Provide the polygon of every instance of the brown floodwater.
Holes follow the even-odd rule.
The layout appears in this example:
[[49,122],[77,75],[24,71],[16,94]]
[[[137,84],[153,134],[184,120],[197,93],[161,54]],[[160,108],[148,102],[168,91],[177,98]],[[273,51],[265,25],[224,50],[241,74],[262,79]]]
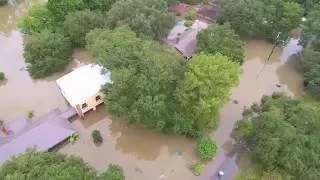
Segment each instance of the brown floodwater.
[[[190,165],[196,161],[195,152],[196,142],[186,138],[167,135],[148,130],[139,126],[128,126],[123,120],[111,120],[104,111],[103,105],[96,112],[92,112],[83,120],[75,120],[72,125],[80,132],[81,139],[77,144],[64,146],[59,151],[63,153],[78,155],[99,171],[104,171],[109,163],[120,164],[124,169],[128,179],[146,180],[163,178],[173,180],[187,180],[195,179],[190,170]],[[19,5],[0,7],[0,70],[6,74],[7,80],[0,84],[0,118],[7,122],[17,117],[26,115],[28,111],[33,110],[37,116],[43,114],[57,107],[64,108],[68,106],[54,81],[74,68],[92,62],[92,58],[85,50],[79,49],[75,50],[72,61],[65,71],[41,80],[33,80],[25,69],[26,65],[23,56],[23,35],[17,31],[17,24],[32,3],[44,2],[40,0],[24,0]],[[296,62],[287,60],[298,48],[292,40],[286,48],[277,48],[267,63],[266,60],[273,45],[262,40],[245,40],[245,54],[246,60],[243,66],[243,72],[239,86],[233,89],[230,100],[221,110],[221,122],[219,127],[211,136],[217,141],[219,148],[218,154],[213,162],[208,164],[206,171],[199,179],[209,179],[219,166],[230,153],[234,151],[234,142],[230,136],[235,122],[240,119],[243,108],[259,100],[264,94],[270,94],[275,91],[283,91],[293,96],[299,96],[303,94],[302,77]],[[98,147],[93,144],[90,133],[95,129],[99,129],[104,137],[104,143]],[[235,159],[240,166],[247,163],[247,158],[243,156]],[[234,104],[231,100],[237,100],[239,104]],[[280,88],[275,85],[280,84]]]

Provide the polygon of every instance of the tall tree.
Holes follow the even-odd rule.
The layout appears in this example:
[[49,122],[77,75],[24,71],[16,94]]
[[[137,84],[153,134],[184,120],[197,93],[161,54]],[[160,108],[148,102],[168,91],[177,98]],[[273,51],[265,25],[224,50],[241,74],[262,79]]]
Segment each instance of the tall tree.
[[85,8],[82,0],[48,0],[47,5],[47,7],[51,12],[56,21],[62,21],[64,20],[66,15],[69,13],[79,10],[83,10]]
[[45,29],[50,29],[54,27],[55,26],[55,22],[54,21],[53,16],[50,11],[49,11],[45,5],[34,5],[29,9],[27,14],[19,24],[19,27],[23,33],[28,34],[34,33],[38,33],[44,30]]
[[97,10],[104,11],[108,11],[111,7],[117,0],[83,0],[84,3],[86,8],[89,8],[91,10]]
[[5,180],[20,179],[31,180],[40,180],[47,179],[64,180],[66,179],[71,180],[82,180],[93,179],[97,178],[96,171],[87,166],[85,162],[79,158],[54,153],[44,152],[35,152],[31,151],[19,156],[18,157],[4,163],[0,168],[0,179]]
[[244,59],[244,53],[243,44],[239,37],[230,26],[229,24],[219,26],[217,25],[212,25],[207,29],[200,32],[198,36],[198,52],[202,52],[212,54],[220,53],[221,54],[228,57],[235,62],[242,64]]
[[131,27],[131,29],[135,31],[139,36],[143,37],[147,37],[155,39],[159,39],[164,37],[169,31],[173,26],[175,22],[175,18],[173,14],[168,12],[168,7],[166,1],[150,0],[120,0],[114,3],[112,7],[108,13],[108,23],[111,28],[115,28],[116,26],[123,25],[127,25]]
[[63,28],[64,32],[70,39],[73,45],[73,47],[84,47],[86,43],[85,40],[86,34],[91,30],[95,28],[100,28],[104,27],[106,19],[105,15],[99,11],[96,11],[84,10],[82,11],[77,11],[69,13],[65,18],[65,20],[63,23]]
[[69,61],[72,54],[71,42],[70,42],[69,38],[65,37],[62,35],[57,33],[53,33],[47,30],[45,30],[39,33],[35,33],[26,37],[24,43],[24,57],[27,64],[27,69],[33,78],[40,78],[45,77],[57,72],[64,70]]
[[306,103],[302,101],[293,99],[280,94],[276,94],[271,97],[264,97],[261,101],[261,105],[255,105],[244,112],[244,119],[238,123],[238,129],[240,133],[240,138],[246,141],[250,149],[252,157],[266,170],[276,170],[282,173],[282,171],[295,179],[307,179],[314,180],[320,177],[319,163],[320,159],[320,145],[318,138],[320,134],[318,130],[320,127],[320,104]]
[[320,51],[320,10],[320,6],[318,6],[316,7],[308,13],[306,20],[303,24],[302,42],[304,46],[314,50],[316,51]]
[[142,46],[143,44],[141,39],[137,38],[135,33],[127,27],[119,27],[113,30],[107,30],[97,29],[92,31],[88,34],[86,38],[87,42],[87,48],[92,55],[98,63],[111,70],[115,69],[124,68],[135,65],[139,59],[142,52]]
[[180,81],[181,81],[183,74],[183,67],[179,61],[179,57],[167,52],[151,42],[144,42],[143,54],[136,63],[136,65],[125,68],[117,69],[112,71],[112,76],[113,84],[104,88],[109,111],[115,115],[128,117],[130,123],[134,123],[141,124],[148,128],[155,129],[160,131],[171,132],[173,114],[175,110],[176,102],[175,92]]
[[239,83],[240,68],[239,65],[229,60],[228,57],[220,55],[221,54],[211,55],[199,54],[194,57],[188,66],[183,84],[183,87],[179,93],[179,97],[183,111],[183,117],[188,119],[188,121],[194,121],[196,129],[201,130],[205,130],[209,127],[217,127],[219,120],[219,111],[221,107],[228,99],[231,89]]
[[218,21],[220,23],[222,23],[229,22],[231,26],[239,35],[244,36],[253,36],[261,29],[259,29],[264,20],[263,3],[259,0],[226,0],[222,2],[222,6],[219,14]]

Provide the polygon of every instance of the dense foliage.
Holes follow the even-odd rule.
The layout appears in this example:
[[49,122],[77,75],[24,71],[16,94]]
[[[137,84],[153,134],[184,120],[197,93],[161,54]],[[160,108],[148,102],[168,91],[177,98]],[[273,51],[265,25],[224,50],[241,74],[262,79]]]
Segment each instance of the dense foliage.
[[62,21],[64,20],[66,15],[69,13],[79,10],[83,10],[85,8],[84,4],[82,0],[48,0],[47,5],[47,7],[52,14],[53,18],[54,16],[55,21]]
[[99,180],[125,180],[125,178],[123,170],[120,166],[114,164],[110,164],[106,172],[102,173],[100,176]]
[[271,97],[263,97],[260,105],[255,104],[244,112],[244,119],[238,123],[238,130],[241,139],[245,140],[249,147],[251,156],[266,170],[275,170],[293,177],[295,179],[304,179],[315,180],[320,177],[319,160],[320,162],[320,145],[318,139],[320,132],[319,130],[320,126],[320,105],[318,104],[308,103],[290,98],[280,94],[276,94]]
[[283,173],[280,173],[276,171],[264,171],[260,172],[256,170],[250,170],[252,169],[245,171],[240,174],[235,180],[290,180],[292,179],[291,176],[289,176]]
[[294,2],[288,2],[280,0],[225,0],[223,2],[218,21],[221,23],[229,22],[232,28],[238,33],[243,36],[257,36],[261,36],[269,40],[274,40],[275,36],[281,31],[281,39],[285,40],[288,36],[291,30],[298,27],[301,23],[301,19],[304,13],[304,9],[298,4]]
[[127,25],[133,30],[141,37],[149,37],[155,39],[159,39],[165,36],[173,26],[175,22],[175,18],[173,14],[169,13],[167,4],[165,1],[153,0],[120,0],[114,3],[112,7],[108,13],[108,23],[111,28],[115,28],[116,26],[123,25]]
[[2,72],[0,72],[0,81],[2,81],[6,79],[5,74]]
[[0,0],[0,6],[3,6],[7,4],[8,2],[8,0]]
[[91,10],[97,10],[104,11],[108,11],[111,7],[117,0],[83,0],[84,3],[86,8],[90,9]]
[[0,168],[0,179],[3,180],[21,179],[30,180],[41,180],[45,179],[64,180],[79,180],[94,179],[97,177],[96,172],[89,167],[79,158],[64,155],[60,154],[44,152],[28,152],[15,158],[10,161],[5,162]]
[[205,166],[204,164],[200,163],[196,163],[192,165],[192,171],[194,175],[199,176],[203,173]]
[[94,130],[91,135],[93,140],[95,144],[101,144],[103,142],[103,138],[99,130]]
[[156,130],[195,137],[203,135],[209,127],[217,127],[220,107],[226,102],[231,88],[238,83],[238,78],[240,71],[238,65],[230,61],[227,57],[220,55],[203,55],[195,56],[187,67],[180,57],[174,54],[168,49],[153,42],[140,39],[129,29],[125,27],[120,27],[113,30],[106,30],[98,29],[94,30],[87,35],[87,47],[97,62],[112,72],[112,76],[113,84],[104,87],[103,91],[106,95],[106,101],[109,111],[113,114],[118,116],[127,117],[130,123],[137,123]]
[[143,43],[141,39],[137,38],[135,33],[128,28],[124,27],[119,27],[113,30],[107,30],[97,29],[92,31],[88,34],[86,38],[87,42],[87,48],[92,55],[98,63],[109,69],[113,69],[126,68],[133,65],[137,63],[141,57],[142,52],[142,48]]
[[318,6],[313,9],[313,10],[309,12],[307,17],[306,18],[307,20],[303,23],[303,27],[302,42],[304,46],[314,50],[316,51],[320,51],[320,10],[320,6]]
[[211,26],[205,30],[201,31],[198,36],[198,52],[202,52],[210,54],[214,54],[219,53],[228,57],[234,61],[240,63],[238,64],[242,64],[244,59],[244,53],[243,44],[239,37],[230,26],[229,24],[225,24],[220,26],[216,25]]
[[320,95],[320,52],[309,49],[304,49],[300,55],[299,59],[304,71],[304,76],[307,83],[306,85],[308,89],[316,95]]
[[47,28],[48,29],[53,28],[54,20],[52,19],[52,15],[45,5],[35,5],[30,8],[27,15],[24,18],[19,25],[19,28],[20,26],[22,32],[26,34],[37,33],[38,33],[42,31]]
[[87,33],[91,30],[95,28],[100,28],[104,27],[106,19],[104,15],[104,14],[99,11],[96,11],[85,10],[81,11],[77,11],[70,13],[65,17],[65,21],[63,23],[63,28],[64,32],[70,39],[73,45],[73,47],[84,47],[86,43],[85,38]]
[[37,78],[45,77],[54,73],[64,70],[69,61],[72,54],[72,50],[70,40],[62,35],[57,33],[53,33],[46,30],[41,32],[30,35],[25,38],[24,45],[24,54],[25,60],[27,64],[27,69],[32,77]]
[[211,55],[200,54],[195,56],[194,56],[188,67],[187,71],[185,73],[185,78],[183,83],[183,87],[179,93],[179,97],[183,108],[185,111],[180,119],[185,121],[179,122],[184,124],[184,126],[190,125],[191,122],[193,126],[201,132],[206,127],[211,127],[216,128],[219,123],[219,111],[222,106],[229,98],[231,88],[235,86],[239,83],[240,67],[231,61],[225,56],[219,55],[221,54]]
[[206,160],[209,161],[213,159],[216,154],[217,150],[217,146],[215,142],[208,138],[204,138],[199,142],[198,149],[198,155],[202,160]]

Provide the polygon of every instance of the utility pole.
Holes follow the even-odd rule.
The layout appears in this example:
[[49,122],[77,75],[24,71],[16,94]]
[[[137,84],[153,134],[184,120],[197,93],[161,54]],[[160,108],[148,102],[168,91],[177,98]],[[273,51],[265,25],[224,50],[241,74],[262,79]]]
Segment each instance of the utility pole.
[[278,40],[279,36],[280,36],[281,32],[278,32],[278,33],[275,40],[274,46],[273,46],[271,51],[267,59],[267,61],[269,61],[274,51],[274,50],[276,47],[278,43],[277,44]]

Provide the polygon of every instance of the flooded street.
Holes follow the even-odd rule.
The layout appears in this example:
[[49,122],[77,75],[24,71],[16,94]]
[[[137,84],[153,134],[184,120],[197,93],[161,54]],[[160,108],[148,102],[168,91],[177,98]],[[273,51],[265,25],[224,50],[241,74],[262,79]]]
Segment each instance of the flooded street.
[[[59,150],[63,153],[78,155],[99,171],[104,171],[109,163],[114,163],[122,166],[129,180],[150,180],[164,178],[170,180],[188,180],[197,179],[190,171],[190,165],[196,161],[195,152],[196,142],[187,138],[166,135],[145,129],[138,126],[127,126],[123,120],[111,120],[102,106],[87,116],[85,120],[75,120],[72,125],[79,131],[81,139],[76,145],[67,145]],[[28,111],[34,111],[36,116],[41,115],[57,107],[63,109],[68,107],[56,84],[55,80],[70,71],[74,68],[93,61],[86,51],[79,49],[75,50],[72,61],[65,71],[54,75],[48,78],[39,80],[33,80],[25,69],[22,44],[23,40],[22,34],[17,31],[17,24],[31,3],[38,3],[42,0],[26,1],[14,6],[8,6],[0,8],[0,71],[5,73],[8,80],[0,84],[0,118],[7,122],[18,117],[26,116]],[[209,179],[232,150],[234,142],[230,136],[235,122],[240,119],[244,107],[260,100],[263,95],[270,94],[275,91],[283,91],[293,96],[299,96],[303,95],[302,76],[294,61],[288,61],[288,57],[299,49],[296,44],[297,40],[291,40],[285,49],[277,48],[269,62],[265,62],[273,45],[262,40],[246,40],[245,45],[245,54],[246,60],[243,66],[243,72],[239,86],[233,89],[230,102],[226,104],[221,111],[221,120],[219,128],[210,135],[216,140],[220,148],[215,160],[207,166],[206,171],[199,179]],[[91,138],[91,132],[95,129],[99,129],[104,137],[104,142],[99,148],[94,145]],[[242,167],[245,161],[238,158],[237,162]],[[231,100],[237,100],[239,104],[234,104]],[[277,84],[281,85],[280,89]]]
[[[245,107],[249,107],[255,102],[259,102],[263,95],[270,95],[274,92],[285,92],[289,95],[294,96],[301,96],[303,93],[303,80],[301,72],[296,62],[287,59],[301,49],[301,47],[297,46],[297,40],[292,39],[284,49],[276,48],[273,54],[268,62],[266,62],[273,45],[261,40],[249,40],[245,41],[245,54],[246,60],[243,66],[244,71],[241,78],[239,86],[233,89],[229,102],[225,104],[221,111],[221,119],[219,128],[210,135],[216,141],[220,147],[214,162],[209,163],[204,174],[198,179],[211,179],[215,176],[214,172],[219,169],[220,166],[235,148],[235,142],[231,136],[234,125],[237,121],[242,119],[242,113]],[[246,168],[249,162],[247,158],[242,154],[235,153],[231,155],[240,169]],[[237,105],[233,101],[233,100],[239,101]]]

